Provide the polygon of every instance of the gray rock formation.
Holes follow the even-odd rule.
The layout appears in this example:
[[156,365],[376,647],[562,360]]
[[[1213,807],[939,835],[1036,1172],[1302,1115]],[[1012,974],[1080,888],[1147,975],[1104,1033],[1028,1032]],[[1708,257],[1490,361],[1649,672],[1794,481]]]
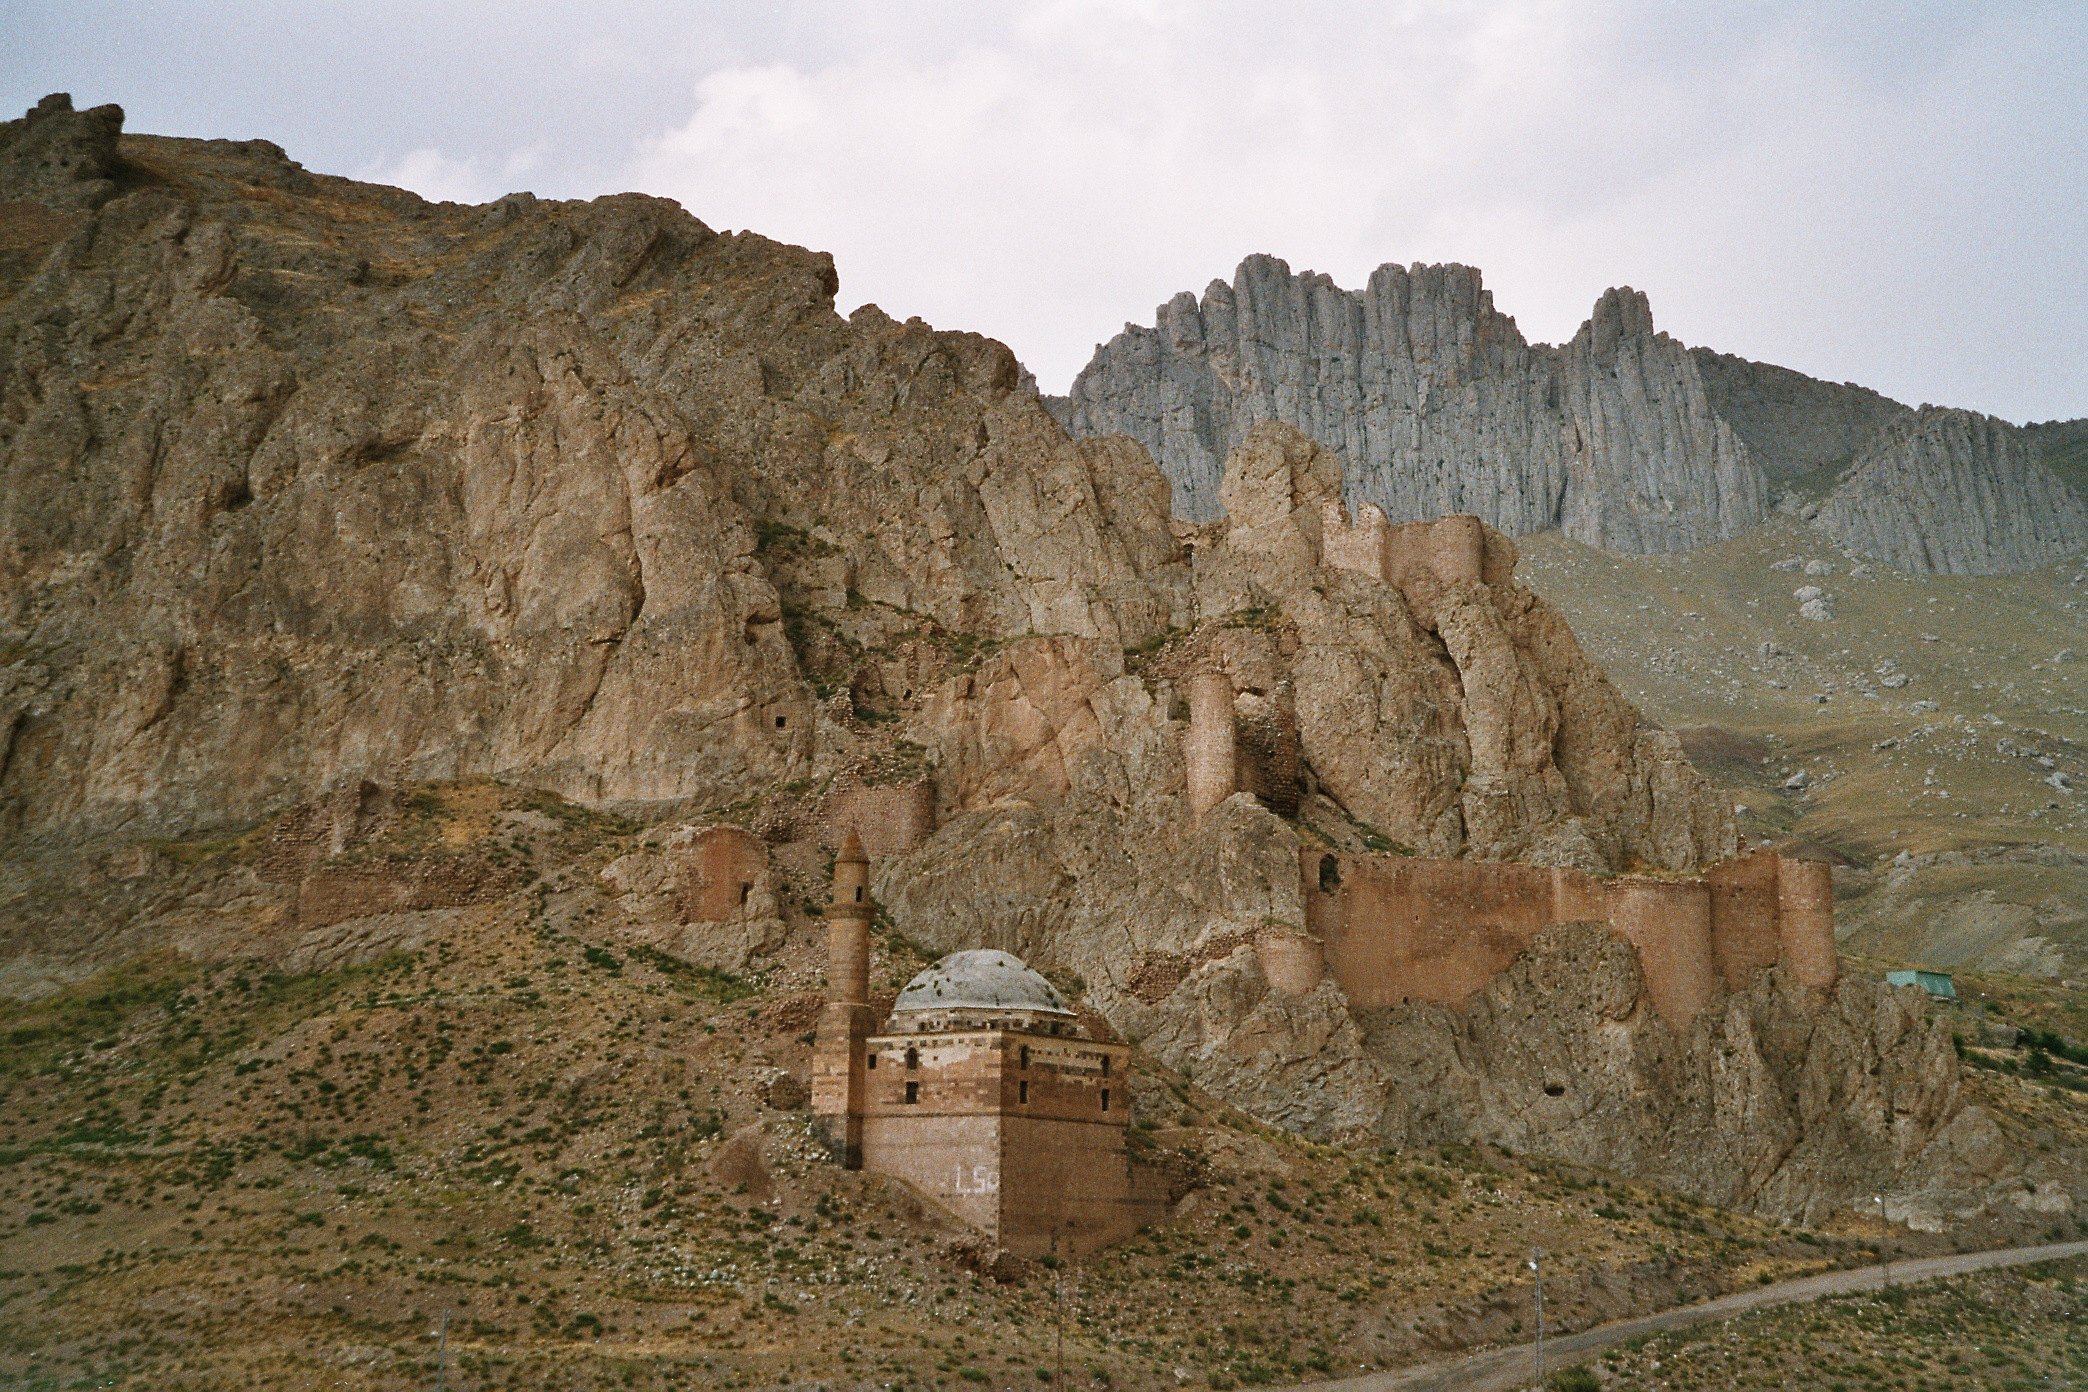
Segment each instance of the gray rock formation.
[[1284,421],[1340,457],[1347,499],[1378,504],[1394,522],[1470,512],[1515,536],[1552,528],[1616,552],[1665,553],[1739,535],[1763,520],[1771,486],[1785,492],[1785,510],[1813,518],[1849,547],[1911,569],[1991,574],[2041,564],[2082,545],[2080,494],[2035,460],[2039,449],[2078,473],[2081,432],[2059,422],[2004,445],[2009,427],[1942,426],[1875,392],[1680,344],[1656,332],[1643,294],[1609,290],[1573,339],[1560,347],[1528,344],[1468,266],[1384,266],[1354,293],[1264,255],[1242,261],[1232,285],[1213,281],[1200,302],[1185,292],[1158,309],[1153,329],[1127,324],[1050,407],[1076,437],[1127,435],[1145,446],[1171,480],[1176,515],[1199,522],[1218,517],[1220,463],[1258,421]]
[[2044,462],[2040,452],[2018,427],[1973,412],[1925,406],[1892,419],[1870,439],[1839,486],[1820,505],[1813,522],[1846,550],[1917,573],[1992,575],[2032,568],[2088,548],[2088,506]]
[[1361,291],[1343,291],[1322,274],[1293,275],[1283,261],[1256,255],[1241,263],[1232,286],[1213,281],[1200,304],[1185,293],[1159,309],[1154,329],[1132,327],[1103,347],[1056,409],[1075,435],[1127,434],[1145,445],[1174,483],[1177,514],[1200,521],[1217,516],[1220,464],[1256,421],[1281,420],[1335,451],[1343,461],[1348,498],[1377,504],[1396,522],[1471,511],[1511,535],[1558,527],[1595,544],[1633,551],[1670,551],[1737,534],[1763,516],[1763,486],[1741,443],[1711,412],[1692,356],[1654,328],[1643,294],[1610,291],[1573,341],[1560,349],[1526,343],[1512,319],[1497,312],[1475,269],[1462,266],[1381,266]]
[[1790,369],[1723,354],[1701,347],[1691,350],[1711,408],[1747,446],[1750,457],[1774,486],[1828,470],[1832,474],[1845,469],[1879,427],[1909,410],[1905,405],[1853,383],[1827,383]]

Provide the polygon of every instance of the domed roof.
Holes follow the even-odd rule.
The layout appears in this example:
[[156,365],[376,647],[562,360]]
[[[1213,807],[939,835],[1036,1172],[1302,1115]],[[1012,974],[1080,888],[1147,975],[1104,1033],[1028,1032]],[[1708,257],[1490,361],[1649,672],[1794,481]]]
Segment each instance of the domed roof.
[[999,950],[968,950],[950,954],[911,980],[897,998],[893,1013],[947,1009],[953,1007],[1029,1011],[1073,1017],[1073,1013],[1059,991],[1017,957]]

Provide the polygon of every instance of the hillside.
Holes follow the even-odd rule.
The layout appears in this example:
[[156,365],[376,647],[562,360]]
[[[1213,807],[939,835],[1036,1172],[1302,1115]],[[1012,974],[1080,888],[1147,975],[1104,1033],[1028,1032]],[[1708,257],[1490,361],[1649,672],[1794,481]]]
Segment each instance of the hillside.
[[[1628,469],[1585,496],[1599,537],[1710,543],[1683,555],[1627,556],[1465,522],[1410,535],[1346,507],[1340,446],[1259,418],[1211,460],[1209,517],[1173,516],[1170,478],[1136,440],[1069,435],[1002,344],[863,309],[841,318],[833,262],[641,196],[461,206],[306,171],[274,145],[125,135],[120,111],[51,98],[0,131],[0,978],[9,1006],[0,1148],[9,1377],[415,1385],[438,1311],[482,1379],[547,1385],[1010,1381],[1085,1363],[1116,1385],[1245,1384],[1386,1364],[1515,1334],[1519,1253],[1559,1252],[1563,1314],[1580,1321],[1858,1254],[1847,1237],[1861,1203],[1882,1192],[1897,1242],[1935,1248],[2045,1232],[2088,1200],[2070,1056],[2014,1054],[1870,968],[1801,974],[1778,946],[1730,979],[1711,975],[1708,868],[1755,840],[1844,864],[1844,947],[1900,958],[1935,895],[1978,896],[2005,869],[2060,906],[1961,933],[1968,964],[2053,975],[2072,950],[2078,744],[2063,648],[2078,570],[1912,577],[1802,548],[1821,533],[1769,512],[1739,434],[1675,400],[1727,502],[1610,515]],[[1133,1140],[1172,1176],[1170,1222],[1075,1269],[1015,1264],[942,1224],[917,1195],[835,1167],[811,1145],[805,1093],[832,849],[852,826],[874,856],[878,992],[958,947],[1017,952],[1136,1049]],[[1353,998],[1335,977],[1268,965],[1306,944],[1329,863],[1475,884],[1507,866],[1650,905],[1699,896],[1703,995],[1672,1007],[1665,921],[1569,916],[1505,950],[1465,995]],[[1575,347],[1574,399],[1606,411],[1630,373],[1699,371],[1620,293]],[[1990,679],[2000,608],[2022,620],[2006,688]],[[1687,474],[1704,459],[1633,424],[1634,440]]]

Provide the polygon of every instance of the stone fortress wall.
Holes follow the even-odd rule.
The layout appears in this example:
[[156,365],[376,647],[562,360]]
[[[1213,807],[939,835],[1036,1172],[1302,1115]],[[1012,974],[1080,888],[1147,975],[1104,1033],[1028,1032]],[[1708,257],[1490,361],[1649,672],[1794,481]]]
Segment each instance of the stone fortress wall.
[[[1761,852],[1718,863],[1695,877],[1604,876],[1524,864],[1332,854],[1305,847],[1299,851],[1306,933],[1264,932],[1256,942],[1264,974],[1277,991],[1302,995],[1329,974],[1358,1006],[1369,1008],[1422,1001],[1456,1005],[1486,985],[1553,923],[1601,921],[1635,944],[1652,1004],[1679,1028],[1722,991],[1740,989],[1755,971],[1781,964],[1804,986],[1831,988],[1837,977],[1830,866]],[[1351,523],[1339,501],[1324,503],[1319,537],[1323,563],[1360,572],[1394,585],[1425,625],[1443,594],[1454,585],[1510,583],[1516,560],[1513,544],[1466,515],[1393,526],[1376,506],[1364,502]],[[1185,743],[1190,810],[1199,818],[1237,790],[1266,795],[1244,771],[1268,763],[1243,746],[1231,681],[1214,668],[1190,674],[1190,728]]]
[[1529,865],[1345,855],[1301,848],[1300,863],[1308,936],[1270,935],[1257,944],[1272,986],[1296,994],[1329,974],[1358,1007],[1371,1008],[1421,1002],[1456,1005],[1492,981],[1546,928],[1561,922],[1601,921],[1635,944],[1653,1006],[1679,1029],[1723,990],[1741,988],[1758,969],[1782,965],[1803,985],[1830,988],[1836,979],[1830,866],[1762,852],[1717,864],[1696,878],[1603,877],[1572,870]]

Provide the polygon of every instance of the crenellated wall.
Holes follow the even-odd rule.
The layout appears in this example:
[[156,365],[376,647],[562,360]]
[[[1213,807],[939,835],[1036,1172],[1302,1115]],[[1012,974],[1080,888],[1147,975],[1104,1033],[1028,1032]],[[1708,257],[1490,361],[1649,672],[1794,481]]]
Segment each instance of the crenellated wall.
[[[1304,847],[1299,859],[1308,932],[1322,944],[1326,969],[1357,1005],[1368,1008],[1424,1001],[1457,1005],[1502,972],[1545,928],[1567,921],[1606,921],[1638,950],[1649,998],[1662,1016],[1680,1028],[1724,989],[1738,989],[1757,970],[1781,964],[1803,985],[1828,988],[1836,979],[1830,866],[1762,852],[1722,863],[1695,878],[1599,877],[1571,870],[1517,864],[1343,855]],[[1304,952],[1287,944],[1268,957],[1265,971],[1276,988],[1295,995],[1311,987]]]

